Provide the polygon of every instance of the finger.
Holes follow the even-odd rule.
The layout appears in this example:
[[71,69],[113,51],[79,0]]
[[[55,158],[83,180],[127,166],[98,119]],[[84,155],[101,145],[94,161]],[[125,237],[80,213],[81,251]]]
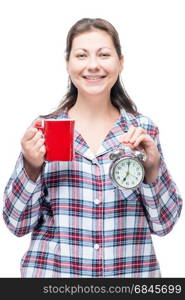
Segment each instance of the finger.
[[44,156],[46,152],[46,148],[45,145],[42,145],[39,150],[40,154],[42,154]]
[[129,131],[127,133],[125,142],[130,142],[130,141],[132,137],[135,133],[137,129],[136,127],[132,126],[130,126]]
[[143,146],[147,146],[146,144],[150,143],[149,144],[153,142],[152,138],[147,134],[144,133],[139,136],[138,137],[134,143],[133,146],[136,147],[138,147],[141,143]]
[[36,149],[35,150],[35,154],[37,157],[44,158],[44,157],[46,153],[46,149],[45,145],[42,145]]
[[131,138],[129,142],[133,144],[135,143],[135,142],[139,137],[139,136],[147,133],[146,130],[142,129],[144,128],[138,127],[135,131]]
[[38,131],[38,129],[32,126],[28,128],[23,136],[22,140],[24,141],[31,140],[35,135]]
[[42,131],[38,130],[37,131],[35,135],[34,135],[32,139],[31,139],[27,142],[30,147],[34,147],[40,139],[43,139],[43,136]]
[[130,140],[136,129],[136,127],[132,126],[130,126],[128,132],[127,132],[124,134],[123,135],[120,139],[120,142],[123,143],[128,143]]
[[43,142],[45,142],[42,139],[41,140],[40,139],[34,147],[32,147],[30,154],[29,152],[29,156],[35,159],[41,158],[40,159],[44,156],[46,152],[46,148]]
[[42,136],[41,138],[37,140],[33,147],[37,152],[44,144],[45,140]]

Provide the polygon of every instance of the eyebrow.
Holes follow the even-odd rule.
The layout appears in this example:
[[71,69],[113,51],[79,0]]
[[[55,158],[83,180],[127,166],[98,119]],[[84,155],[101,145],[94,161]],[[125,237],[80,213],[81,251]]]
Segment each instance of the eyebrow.
[[[88,52],[88,50],[84,48],[77,48],[75,49],[74,50],[74,51],[81,50],[86,51],[84,52]],[[96,50],[99,51],[105,48],[110,49],[108,50],[113,50],[111,48],[107,47],[102,47]]]

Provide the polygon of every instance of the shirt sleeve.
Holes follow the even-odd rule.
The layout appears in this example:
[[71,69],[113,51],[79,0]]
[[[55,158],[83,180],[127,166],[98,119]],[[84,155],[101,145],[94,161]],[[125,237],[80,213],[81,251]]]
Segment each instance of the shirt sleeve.
[[30,180],[24,168],[23,161],[23,157],[22,152],[17,161],[14,171],[7,184],[5,188],[4,196],[4,200],[3,217],[6,224],[12,233],[18,236],[22,236],[32,231],[34,227],[38,224],[39,220],[41,217],[41,204],[43,197],[42,178],[41,174],[38,178],[36,182]]
[[165,163],[159,139],[159,131],[157,127],[156,127],[154,132],[156,133],[154,139],[157,145],[158,149],[160,153],[161,159],[160,167],[157,179],[151,184],[142,183],[140,190],[141,195],[146,214],[150,228],[151,232],[160,236],[166,235],[169,231],[170,232],[177,221],[180,215],[182,207],[182,200],[179,191],[168,170]]

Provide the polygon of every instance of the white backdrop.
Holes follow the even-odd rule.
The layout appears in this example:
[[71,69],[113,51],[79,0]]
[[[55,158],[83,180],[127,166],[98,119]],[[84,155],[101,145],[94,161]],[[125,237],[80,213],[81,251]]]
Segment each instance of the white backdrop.
[[[0,0],[0,101],[0,127],[1,135],[0,158],[0,247],[0,277],[20,277],[20,260],[27,249],[30,241],[30,235],[19,238],[10,233],[3,221],[2,214],[4,188],[12,172],[20,150],[20,140],[25,130],[38,115],[51,112],[56,107],[66,91],[67,81],[67,74],[64,61],[64,55],[66,35],[70,27],[79,19],[85,17],[99,17],[104,18],[111,22],[119,32],[125,60],[125,64],[122,77],[127,91],[136,103],[140,112],[150,117],[158,125],[164,154],[168,167],[181,192],[183,198],[185,194],[184,173],[185,164],[184,117],[183,111],[185,98],[184,80],[185,74],[185,49],[184,32],[185,24],[183,0],[118,0],[114,1],[100,0],[89,1],[83,0],[15,0]],[[185,236],[184,232],[185,224],[185,218],[184,206],[181,217],[171,233],[163,237],[152,236],[157,256],[160,263],[163,277],[185,277]]]

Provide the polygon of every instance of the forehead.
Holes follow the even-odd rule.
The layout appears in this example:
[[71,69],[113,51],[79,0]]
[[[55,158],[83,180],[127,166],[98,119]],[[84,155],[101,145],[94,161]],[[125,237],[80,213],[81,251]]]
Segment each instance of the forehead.
[[87,49],[94,49],[106,47],[113,49],[115,49],[111,36],[109,34],[102,30],[92,30],[94,31],[90,31],[79,34],[78,35],[74,37],[72,44],[72,50],[75,50],[80,48]]

